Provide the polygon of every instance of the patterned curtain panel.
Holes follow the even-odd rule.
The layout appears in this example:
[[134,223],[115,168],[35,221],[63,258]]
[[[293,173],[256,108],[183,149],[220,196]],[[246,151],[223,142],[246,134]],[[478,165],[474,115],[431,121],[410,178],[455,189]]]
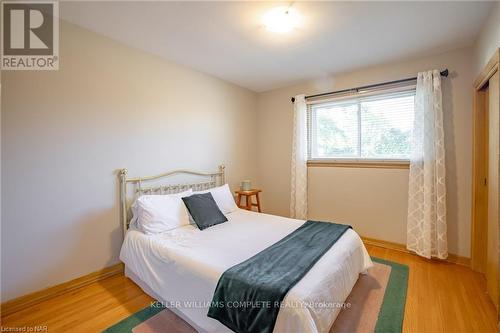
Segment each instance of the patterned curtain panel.
[[305,100],[305,95],[296,95],[294,104],[292,153],[291,166],[291,190],[290,211],[290,215],[292,218],[303,219],[307,219],[307,108]]
[[409,178],[409,194],[407,228],[407,248],[426,258],[436,257],[444,260],[448,256],[447,243],[446,203],[444,136],[443,123],[441,80],[439,71],[432,71],[418,73],[415,103],[414,126]]

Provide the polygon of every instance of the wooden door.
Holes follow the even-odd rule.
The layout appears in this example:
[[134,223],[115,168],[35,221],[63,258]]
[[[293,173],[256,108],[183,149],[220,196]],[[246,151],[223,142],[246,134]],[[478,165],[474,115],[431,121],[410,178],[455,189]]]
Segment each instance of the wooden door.
[[498,284],[498,272],[499,254],[498,250],[499,234],[499,173],[500,131],[499,94],[499,73],[497,72],[489,79],[489,83],[487,89],[488,123],[488,175],[487,179],[488,195],[488,207],[487,260],[486,269],[487,291],[498,310],[499,295]]

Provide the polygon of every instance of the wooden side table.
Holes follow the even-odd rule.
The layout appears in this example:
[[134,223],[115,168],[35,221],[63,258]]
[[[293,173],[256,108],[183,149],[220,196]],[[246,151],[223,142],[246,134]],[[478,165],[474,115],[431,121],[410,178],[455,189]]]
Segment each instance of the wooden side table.
[[[237,196],[237,206],[244,209],[248,210],[252,210],[252,207],[257,207],[259,213],[260,212],[261,212],[259,193],[262,192],[260,189],[252,189],[247,191],[243,191],[239,190],[235,192]],[[244,206],[241,205],[241,201],[242,197],[245,197],[246,201],[245,200],[246,205]],[[256,203],[252,202],[252,197],[255,196],[256,198]]]

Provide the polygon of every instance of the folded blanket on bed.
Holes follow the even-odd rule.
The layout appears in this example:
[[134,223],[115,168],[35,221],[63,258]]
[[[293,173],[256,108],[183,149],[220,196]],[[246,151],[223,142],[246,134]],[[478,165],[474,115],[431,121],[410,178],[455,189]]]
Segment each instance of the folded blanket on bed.
[[272,332],[276,321],[281,304],[289,290],[297,283],[346,231],[350,226],[326,222],[312,221],[307,221],[303,225],[281,240],[245,261],[232,267],[223,273],[218,282],[208,314],[209,317],[216,319],[232,330],[239,333],[259,333]]

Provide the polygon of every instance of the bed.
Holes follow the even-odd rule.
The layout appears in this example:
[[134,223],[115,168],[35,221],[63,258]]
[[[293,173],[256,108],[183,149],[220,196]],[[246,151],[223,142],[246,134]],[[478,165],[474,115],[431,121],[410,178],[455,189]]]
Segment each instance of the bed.
[[[125,274],[137,284],[148,294],[162,303],[200,332],[232,332],[228,328],[214,319],[207,317],[207,312],[219,279],[225,271],[269,247],[301,226],[304,221],[248,211],[239,209],[226,215],[228,221],[201,231],[195,225],[187,225],[161,234],[147,235],[137,229],[129,218],[130,195],[175,193],[190,188],[198,190],[208,189],[225,183],[225,169],[221,166],[217,172],[201,173],[184,170],[175,171],[151,177],[127,178],[126,170],[120,171],[121,210],[125,236],[120,256],[125,265]],[[285,296],[284,307],[280,309],[273,332],[328,332],[359,276],[373,265],[360,237],[350,228]],[[177,184],[145,186],[147,182],[155,182],[176,175],[184,175],[207,178],[207,181],[193,181]],[[132,184],[136,188],[131,191],[127,186]]]

